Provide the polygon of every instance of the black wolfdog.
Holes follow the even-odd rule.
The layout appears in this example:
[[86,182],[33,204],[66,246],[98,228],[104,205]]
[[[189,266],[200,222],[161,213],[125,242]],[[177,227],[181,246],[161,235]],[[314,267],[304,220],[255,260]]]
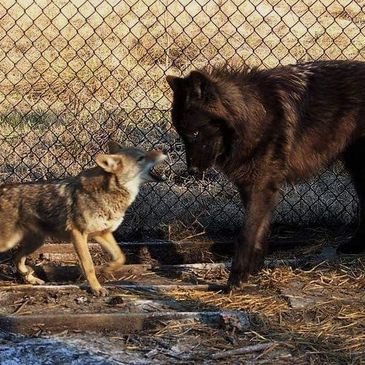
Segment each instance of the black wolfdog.
[[168,76],[167,80],[174,93],[172,112],[173,125],[185,143],[188,169],[192,173],[214,166],[223,171],[237,187],[246,210],[246,219],[235,250],[229,282],[230,287],[239,287],[263,261],[265,250],[265,236],[280,187],[285,182],[296,182],[307,179],[340,157],[351,175],[360,200],[361,210],[359,229],[349,244],[338,247],[342,252],[355,253],[365,249],[365,63],[354,61],[317,61],[302,64],[283,66],[265,70],[223,67],[219,68],[209,68],[193,71],[185,78]]

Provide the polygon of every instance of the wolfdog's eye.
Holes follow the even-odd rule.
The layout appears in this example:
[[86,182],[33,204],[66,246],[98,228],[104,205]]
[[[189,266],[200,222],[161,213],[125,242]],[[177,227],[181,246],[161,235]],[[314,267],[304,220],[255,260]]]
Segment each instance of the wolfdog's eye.
[[199,131],[195,131],[193,134],[193,137],[197,137],[199,135]]
[[138,156],[137,162],[140,162],[144,160],[144,156],[140,156],[139,158]]

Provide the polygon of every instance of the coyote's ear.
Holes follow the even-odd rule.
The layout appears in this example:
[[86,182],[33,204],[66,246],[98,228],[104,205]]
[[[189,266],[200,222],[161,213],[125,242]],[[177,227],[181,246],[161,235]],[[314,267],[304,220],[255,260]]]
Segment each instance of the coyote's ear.
[[191,96],[196,99],[201,100],[211,100],[216,98],[217,92],[216,87],[212,80],[204,73],[200,71],[192,71],[189,76],[191,82],[192,92]]
[[184,79],[176,76],[168,75],[167,77],[166,75],[166,80],[169,85],[174,92],[175,92],[181,87],[183,80]]
[[121,170],[123,167],[123,157],[120,155],[118,155],[98,154],[95,159],[98,166],[99,166],[105,171],[111,173],[118,171],[116,170]]
[[108,149],[110,154],[116,154],[122,150],[123,148],[120,144],[113,140],[110,140],[108,143]]

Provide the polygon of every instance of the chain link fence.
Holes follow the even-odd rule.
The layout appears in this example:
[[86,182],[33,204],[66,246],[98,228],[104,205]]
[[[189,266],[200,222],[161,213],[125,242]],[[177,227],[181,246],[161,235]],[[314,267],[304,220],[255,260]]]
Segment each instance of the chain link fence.
[[[333,0],[261,0],[200,0],[196,1],[150,0],[1,0],[0,7],[0,177],[2,182],[56,179],[79,172],[82,168],[92,166],[95,153],[104,149],[110,137],[129,145],[167,148],[170,155],[166,183],[144,188],[122,228],[123,237],[163,236],[170,238],[182,238],[207,232],[224,233],[238,228],[242,215],[238,197],[233,187],[214,171],[208,172],[201,181],[194,181],[186,172],[183,146],[171,126],[169,113],[171,94],[165,81],[165,74],[180,75],[208,63],[239,62],[243,60],[250,65],[264,67],[317,59],[363,59],[365,54],[365,1]],[[277,222],[303,224],[335,224],[352,222],[356,214],[356,199],[349,180],[339,165],[312,181],[295,187],[285,187],[282,199],[273,219]]]

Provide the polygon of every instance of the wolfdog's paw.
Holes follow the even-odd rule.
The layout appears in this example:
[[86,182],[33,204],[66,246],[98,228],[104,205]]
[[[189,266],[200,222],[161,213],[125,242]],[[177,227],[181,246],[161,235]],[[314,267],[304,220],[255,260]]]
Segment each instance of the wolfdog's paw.
[[232,266],[230,274],[227,285],[229,291],[239,289],[237,290],[242,290],[245,286],[245,284],[248,280],[250,275],[257,273],[261,269],[263,265],[263,261],[264,257],[261,250],[255,250],[253,251],[245,251],[237,258],[233,259]]
[[100,286],[100,287],[95,288],[91,288],[91,292],[96,296],[99,297],[103,297],[108,296],[108,290]]
[[358,254],[365,253],[365,245],[364,241],[357,240],[353,239],[352,241],[343,243],[342,244],[338,246],[337,251],[338,254]]
[[228,281],[227,286],[227,290],[228,292],[232,291],[241,290],[243,289],[248,280],[249,274],[249,272],[245,271],[231,271]]

